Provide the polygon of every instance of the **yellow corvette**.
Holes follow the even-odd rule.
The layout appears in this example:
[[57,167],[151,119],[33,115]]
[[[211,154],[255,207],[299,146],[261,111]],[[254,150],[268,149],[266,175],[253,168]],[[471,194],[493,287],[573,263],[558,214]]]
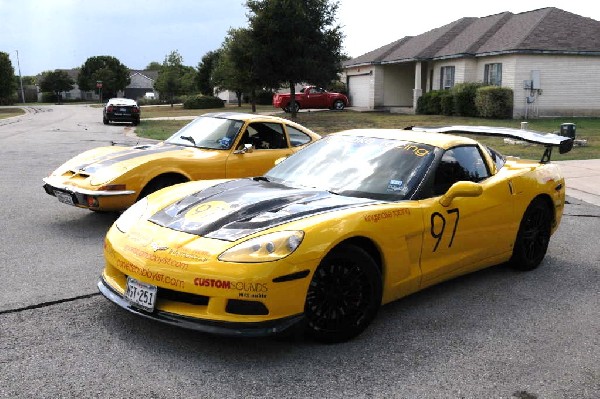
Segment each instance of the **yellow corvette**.
[[[106,298],[132,312],[155,320],[212,333],[253,336],[277,334],[298,326],[315,339],[327,342],[340,342],[358,335],[369,325],[381,305],[453,277],[507,261],[518,270],[531,270],[543,261],[551,235],[559,226],[565,201],[565,183],[557,166],[549,162],[552,146],[559,146],[563,153],[572,147],[572,138],[507,129],[459,127],[446,129],[380,130],[351,130],[329,135],[278,164],[262,177],[185,183],[156,192],[132,206],[115,221],[104,241],[105,266],[97,287]],[[506,135],[544,144],[547,149],[541,162],[508,158],[472,139],[438,132],[446,131]]]
[[142,145],[133,147],[113,146],[102,147],[85,152],[68,161],[43,180],[45,192],[57,198],[60,202],[97,211],[118,211],[126,209],[139,199],[164,187],[191,180],[244,177],[261,175],[272,167],[276,160],[290,155],[306,145],[320,138],[317,134],[289,120],[270,116],[236,113],[213,113],[200,116],[165,141],[154,145]]

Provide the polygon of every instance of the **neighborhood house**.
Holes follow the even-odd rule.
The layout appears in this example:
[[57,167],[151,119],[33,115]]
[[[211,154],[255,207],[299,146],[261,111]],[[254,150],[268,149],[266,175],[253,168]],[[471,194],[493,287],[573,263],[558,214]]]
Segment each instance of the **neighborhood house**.
[[425,92],[449,89],[458,83],[479,82],[512,88],[514,95],[513,118],[547,116],[600,116],[600,22],[555,8],[551,7],[517,14],[507,12],[480,18],[467,17],[417,36],[404,38],[345,62],[344,67],[351,106],[394,111],[414,114],[418,98]]

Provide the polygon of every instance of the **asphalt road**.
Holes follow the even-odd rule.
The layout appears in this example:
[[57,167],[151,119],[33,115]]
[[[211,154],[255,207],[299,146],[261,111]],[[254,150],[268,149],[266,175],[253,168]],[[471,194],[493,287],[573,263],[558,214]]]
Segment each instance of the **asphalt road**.
[[43,192],[41,179],[58,165],[81,151],[115,141],[134,143],[138,140],[127,135],[128,126],[102,126],[101,110],[78,105],[33,107],[25,117],[0,121],[0,194],[2,209],[0,227],[0,397],[47,398],[126,398],[132,397],[155,398],[317,398],[600,398],[600,209],[571,199],[559,231],[553,238],[544,265],[530,273],[518,273],[500,266],[451,281],[383,307],[375,322],[364,334],[346,344],[322,345],[300,339],[232,339],[200,334],[141,319],[121,310],[97,294],[95,285],[102,267],[102,239],[115,216],[68,207]]

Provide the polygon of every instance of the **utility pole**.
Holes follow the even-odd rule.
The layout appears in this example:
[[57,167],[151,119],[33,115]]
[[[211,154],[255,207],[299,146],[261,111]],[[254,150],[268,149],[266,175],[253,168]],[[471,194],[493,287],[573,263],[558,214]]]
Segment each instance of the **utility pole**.
[[15,50],[17,57],[18,68],[20,83],[21,94],[22,98],[22,102],[25,103],[25,96],[24,92],[22,79],[20,67],[20,63],[19,59],[18,50]]

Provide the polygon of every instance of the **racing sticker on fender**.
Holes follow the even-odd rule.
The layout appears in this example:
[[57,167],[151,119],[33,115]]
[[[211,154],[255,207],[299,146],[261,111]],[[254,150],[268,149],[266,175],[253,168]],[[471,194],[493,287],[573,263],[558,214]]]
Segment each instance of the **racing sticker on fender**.
[[225,215],[230,209],[230,205],[223,201],[212,201],[203,203],[193,207],[185,214],[184,218],[189,221],[196,222],[202,222],[209,218],[213,218]]

